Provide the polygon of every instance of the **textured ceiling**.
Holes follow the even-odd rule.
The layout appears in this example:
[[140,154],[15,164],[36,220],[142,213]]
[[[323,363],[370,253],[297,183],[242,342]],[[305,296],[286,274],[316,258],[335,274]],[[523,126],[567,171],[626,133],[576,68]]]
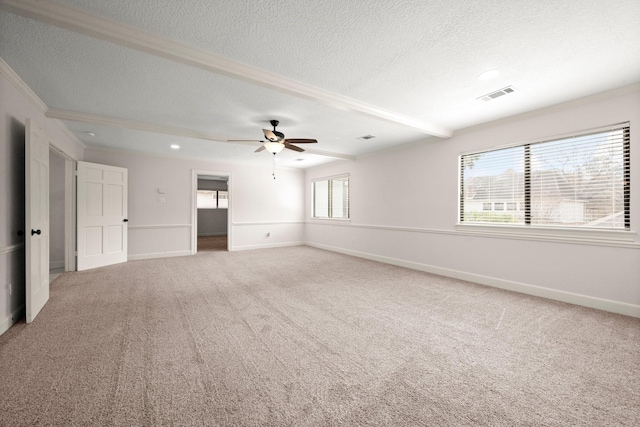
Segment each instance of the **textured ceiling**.
[[[238,2],[202,0],[109,0],[60,0],[57,4],[121,23],[246,65],[277,74],[292,87],[300,83],[384,110],[387,117],[396,115],[437,125],[452,131],[634,83],[640,82],[640,0],[587,1],[431,1],[419,0],[326,2],[293,0]],[[281,120],[279,129],[289,137],[318,139],[312,150],[355,156],[425,139],[431,135],[393,120],[383,120],[285,90],[273,89],[233,75],[225,75],[113,43],[108,36],[97,38],[22,16],[0,1],[0,55],[50,108],[135,121],[198,131],[232,139],[259,139],[270,118]],[[266,153],[254,154],[251,146],[163,135],[95,124],[65,121],[84,143],[161,154],[207,157],[239,162],[269,161]],[[280,156],[282,166],[307,167],[336,159],[331,157],[293,153]],[[487,103],[477,100],[479,96],[512,84],[517,92]],[[475,76],[489,69],[500,69],[501,74],[493,80],[478,81]],[[169,151],[168,144],[176,140],[183,148],[178,152]],[[366,142],[356,138],[370,133],[377,137]],[[93,131],[97,137],[88,137],[85,132]]]

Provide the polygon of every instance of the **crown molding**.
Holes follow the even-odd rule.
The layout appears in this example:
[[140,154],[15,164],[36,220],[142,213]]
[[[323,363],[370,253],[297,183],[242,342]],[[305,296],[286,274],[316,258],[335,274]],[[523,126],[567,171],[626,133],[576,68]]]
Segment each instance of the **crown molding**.
[[[57,125],[66,133],[68,137],[74,141],[78,146],[80,146],[83,150],[87,148],[87,145],[78,138],[63,122],[57,119],[53,119],[53,122]],[[46,113],[45,111],[45,115],[46,117]]]
[[337,153],[333,152],[329,152],[320,150],[310,149],[305,148],[304,154],[305,153],[312,154],[344,160],[356,160],[356,156]]
[[0,9],[85,35],[113,43],[219,74],[313,101],[336,109],[349,111],[409,128],[427,134],[444,138],[452,137],[452,131],[443,127],[411,118],[344,96],[221,56],[214,53],[139,29],[72,7],[51,1],[29,0],[0,0]]
[[[198,157],[177,154],[167,155],[168,154],[151,153],[139,150],[135,150],[116,148],[105,146],[87,146],[87,152],[103,153],[108,154],[115,154],[148,158],[152,158],[185,161],[194,161],[227,165],[234,165],[242,167],[256,167],[256,165],[232,160],[218,160],[210,158]],[[278,165],[277,170],[304,171],[304,169],[295,167]],[[267,166],[259,166],[265,168]]]
[[489,128],[512,123],[527,119],[534,118],[580,106],[596,102],[630,94],[640,91],[640,83],[635,83],[598,93],[567,101],[530,111],[487,122],[456,130],[455,132],[456,136],[462,135]]
[[[255,146],[255,143],[247,141],[230,141],[227,136],[201,131],[191,129],[131,120],[120,118],[99,115],[58,109],[48,109],[45,114],[47,118],[85,123],[105,126],[123,128],[148,132],[200,139],[235,144]],[[312,149],[305,149],[305,153],[341,159],[354,160],[354,156]]]
[[20,93],[24,96],[43,114],[47,111],[47,106],[27,85],[13,69],[0,57],[0,73],[8,79]]
[[57,109],[50,109],[46,111],[45,116],[49,118],[85,123],[143,131],[185,137],[223,142],[227,142],[227,137],[222,135],[185,128],[171,126],[139,121],[100,115]]
[[[48,110],[47,106],[6,62],[3,58],[0,57],[0,74],[6,77],[26,99],[45,116]],[[53,120],[53,123],[57,126],[74,142],[84,150],[87,146],[75,135],[59,120]]]

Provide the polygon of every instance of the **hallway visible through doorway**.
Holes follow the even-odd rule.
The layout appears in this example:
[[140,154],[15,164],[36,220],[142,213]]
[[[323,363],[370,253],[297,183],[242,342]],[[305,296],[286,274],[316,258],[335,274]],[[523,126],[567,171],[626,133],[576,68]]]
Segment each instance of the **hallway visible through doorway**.
[[198,252],[227,251],[227,235],[221,235],[217,236],[204,236],[198,237],[197,242],[197,248]]

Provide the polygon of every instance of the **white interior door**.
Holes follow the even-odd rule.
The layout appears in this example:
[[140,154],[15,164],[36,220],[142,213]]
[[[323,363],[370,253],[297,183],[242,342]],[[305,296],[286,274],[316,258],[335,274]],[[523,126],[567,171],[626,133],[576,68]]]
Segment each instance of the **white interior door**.
[[26,180],[25,191],[26,215],[25,219],[26,227],[26,314],[26,322],[31,323],[49,299],[49,143],[47,134],[30,119],[26,119],[25,168]]
[[127,261],[127,238],[128,232],[127,221],[127,193],[128,169],[79,161],[77,172],[77,234],[78,246],[77,267],[78,271],[125,262]]

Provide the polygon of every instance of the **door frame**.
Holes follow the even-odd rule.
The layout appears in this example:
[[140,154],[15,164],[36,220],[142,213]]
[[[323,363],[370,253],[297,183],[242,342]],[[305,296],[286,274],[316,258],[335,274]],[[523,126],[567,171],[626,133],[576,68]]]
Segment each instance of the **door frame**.
[[192,218],[191,225],[192,229],[191,238],[191,254],[193,255],[197,253],[197,233],[198,229],[197,224],[197,201],[198,179],[199,176],[217,176],[227,179],[228,202],[227,217],[227,251],[233,251],[232,226],[232,208],[233,202],[232,177],[232,173],[227,172],[200,170],[192,169],[191,202],[191,212]]
[[64,239],[65,255],[65,261],[64,272],[76,271],[76,188],[75,181],[77,161],[65,153],[51,140],[49,143],[50,150],[60,157],[64,160],[64,182],[65,196],[64,207],[65,235]]

